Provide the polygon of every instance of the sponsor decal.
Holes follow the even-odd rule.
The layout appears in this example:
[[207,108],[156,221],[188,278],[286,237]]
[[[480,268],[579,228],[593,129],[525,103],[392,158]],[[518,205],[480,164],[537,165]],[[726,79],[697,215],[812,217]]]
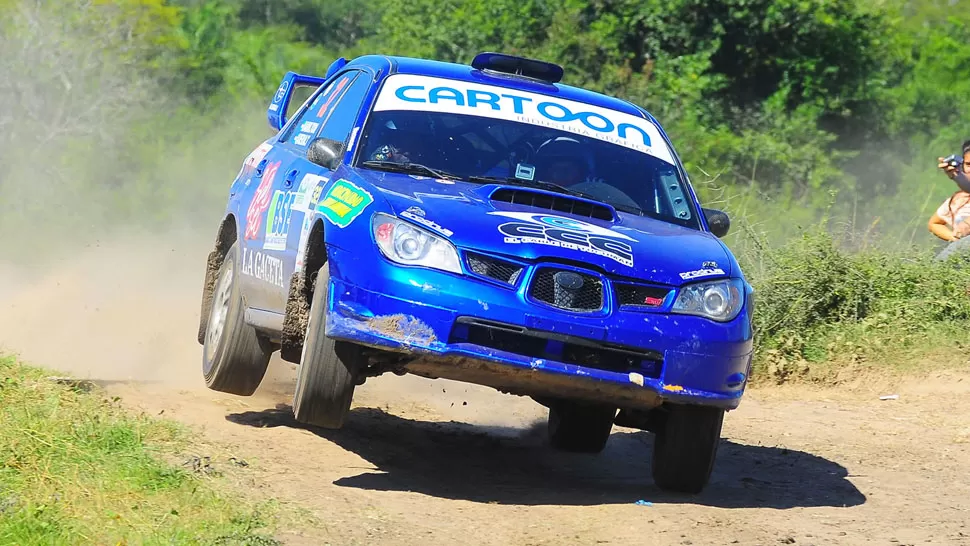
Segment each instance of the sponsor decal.
[[552,128],[612,143],[652,155],[670,164],[674,163],[672,155],[656,125],[644,118],[588,104],[540,94],[496,86],[425,76],[399,74],[388,77],[373,111],[394,110],[413,110],[472,115],[525,123]]
[[296,192],[286,192],[277,190],[274,195],[270,205],[267,217],[266,233],[263,247],[265,250],[282,251],[286,249],[287,237],[291,214],[291,206],[298,196]]
[[434,199],[449,200],[465,202],[470,202],[469,198],[462,194],[456,195],[443,194],[420,192],[414,192],[414,196],[419,202],[423,199]]
[[299,146],[303,147],[307,145],[312,135],[307,133],[299,133],[294,139],[294,143]]
[[246,222],[247,220],[244,240],[254,240],[258,238],[263,214],[269,206],[272,184],[281,163],[281,161],[268,164],[265,168],[261,182],[256,191],[247,211]]
[[347,180],[341,179],[333,184],[324,196],[317,209],[332,223],[342,228],[346,227],[363,212],[368,205],[374,201],[370,193]]
[[444,228],[435,222],[426,218],[425,215],[425,211],[419,207],[412,206],[400,214],[401,217],[406,218],[449,237],[453,235],[453,231]]
[[281,259],[272,256],[258,251],[254,251],[244,247],[242,261],[242,273],[281,288],[285,288],[284,280],[283,263]]
[[352,151],[356,142],[357,137],[359,132],[360,127],[354,127],[350,135],[347,146],[347,151]]
[[310,133],[315,133],[319,127],[319,123],[310,121],[306,121],[301,124],[300,130],[301,132]]
[[278,111],[279,107],[279,105],[275,103],[274,103],[269,106],[269,110],[272,111]]
[[504,242],[508,244],[535,244],[559,247],[606,257],[629,267],[633,266],[633,247],[625,241],[637,241],[626,235],[599,226],[574,219],[551,215],[513,212],[494,211],[489,214],[507,217],[514,220],[500,225],[498,229],[504,236]]
[[[318,118],[328,117],[332,111],[331,107],[335,104],[337,99],[342,96],[342,92],[351,79],[351,75],[344,75],[339,81],[319,95],[309,110],[318,110],[316,116]],[[326,118],[322,121],[326,124]]]
[[698,278],[716,275],[723,275],[726,273],[720,268],[714,267],[716,268],[705,268],[693,271],[680,273],[679,276],[684,280],[690,280]]
[[313,174],[306,174],[302,180],[291,208],[292,212],[304,213],[301,227],[295,266],[297,272],[303,269],[306,248],[314,217],[313,212],[321,196],[323,187],[329,179]]
[[289,81],[284,79],[281,83],[276,94],[275,94],[273,102],[276,103],[280,103],[284,98],[286,93],[289,88]]
[[535,172],[535,167],[532,165],[521,163],[516,165],[515,177],[525,180],[533,180]]

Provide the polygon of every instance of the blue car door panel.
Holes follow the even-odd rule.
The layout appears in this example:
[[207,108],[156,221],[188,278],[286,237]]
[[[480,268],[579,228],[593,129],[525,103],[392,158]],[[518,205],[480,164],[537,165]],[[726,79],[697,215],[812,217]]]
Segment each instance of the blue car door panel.
[[244,197],[245,222],[242,271],[245,279],[248,308],[283,314],[285,310],[289,281],[293,273],[302,267],[302,250],[306,245],[317,201],[324,187],[330,180],[330,171],[305,159],[309,142],[320,136],[346,142],[371,83],[366,74],[358,70],[347,70],[325,84],[273,141],[272,147],[254,169],[251,197],[247,202]]

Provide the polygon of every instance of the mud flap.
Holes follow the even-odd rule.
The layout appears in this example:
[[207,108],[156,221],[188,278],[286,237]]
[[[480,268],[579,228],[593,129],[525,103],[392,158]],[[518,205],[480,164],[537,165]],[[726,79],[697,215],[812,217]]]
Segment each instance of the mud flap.
[[300,363],[305,334],[309,318],[312,291],[307,284],[304,270],[293,274],[291,280],[285,311],[281,340],[280,356],[282,360],[296,364]]
[[650,411],[635,409],[621,409],[616,416],[613,423],[618,426],[643,430],[651,432],[655,432],[659,431],[662,425],[662,410],[658,408]]

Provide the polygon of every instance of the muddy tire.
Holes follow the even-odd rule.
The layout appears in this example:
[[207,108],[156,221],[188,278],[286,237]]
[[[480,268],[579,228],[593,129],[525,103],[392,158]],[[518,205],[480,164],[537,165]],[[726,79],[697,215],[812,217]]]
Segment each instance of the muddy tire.
[[713,467],[719,445],[724,413],[723,409],[688,405],[671,405],[662,427],[656,435],[653,451],[652,473],[655,484],[663,490],[684,493],[699,493],[708,483]]
[[547,428],[551,445],[557,449],[564,451],[583,453],[599,453],[604,449],[610,435],[617,409],[613,407],[582,404],[569,401],[560,401],[550,405]]
[[268,344],[258,336],[254,328],[244,322],[245,310],[240,292],[238,254],[238,243],[234,243],[227,253],[219,271],[209,311],[203,348],[203,375],[208,389],[244,396],[252,395],[261,382],[265,374],[272,351]]
[[326,336],[327,293],[329,282],[329,264],[324,264],[316,279],[309,315],[293,404],[294,417],[299,422],[330,429],[338,429],[343,426],[350,409],[360,367],[361,355],[360,347],[351,343],[335,340]]

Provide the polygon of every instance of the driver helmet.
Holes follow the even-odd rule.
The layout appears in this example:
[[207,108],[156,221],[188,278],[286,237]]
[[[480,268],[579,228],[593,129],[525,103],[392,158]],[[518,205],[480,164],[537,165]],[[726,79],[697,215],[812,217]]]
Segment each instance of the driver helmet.
[[577,138],[562,136],[544,141],[536,152],[536,162],[537,178],[558,184],[568,186],[579,184],[593,175],[595,168],[593,159],[587,148]]
[[381,134],[376,146],[369,156],[369,160],[384,161],[389,161],[400,163],[420,162],[421,151],[420,145],[425,139],[416,131],[408,130],[398,127],[393,120],[389,120],[382,128]]

